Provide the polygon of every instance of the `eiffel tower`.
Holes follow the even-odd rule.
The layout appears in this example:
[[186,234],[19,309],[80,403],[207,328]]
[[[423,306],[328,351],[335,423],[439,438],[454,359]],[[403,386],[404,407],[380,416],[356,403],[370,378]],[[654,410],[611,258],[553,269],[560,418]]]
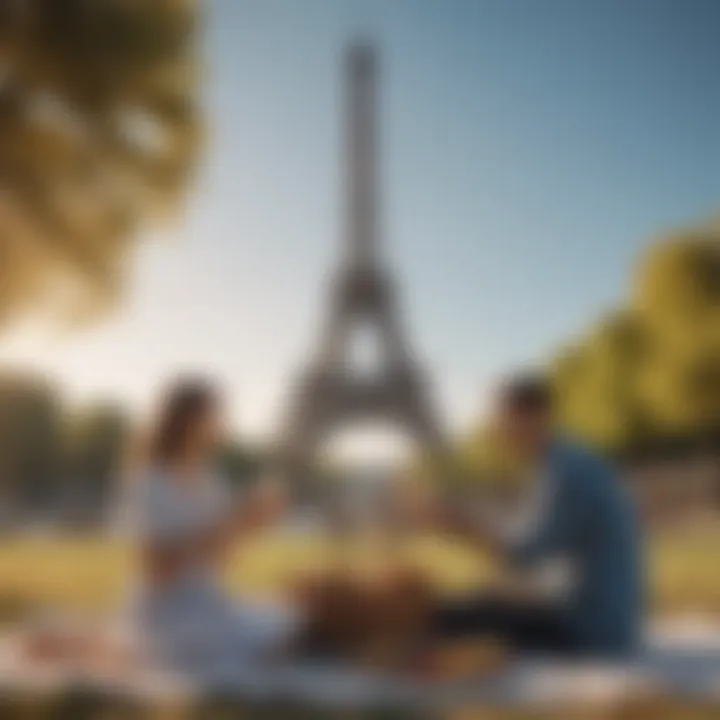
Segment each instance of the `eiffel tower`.
[[[425,453],[440,453],[444,448],[444,439],[427,394],[427,385],[408,348],[400,324],[393,277],[382,264],[378,251],[377,114],[376,86],[378,61],[374,47],[357,43],[348,50],[346,60],[346,199],[344,256],[331,289],[329,316],[318,354],[299,380],[281,440],[281,455],[292,476],[310,470],[318,449],[334,428],[349,423],[379,418],[397,424],[414,436]],[[349,361],[351,332],[361,324],[372,327],[377,333],[383,360],[373,377],[354,377]]]

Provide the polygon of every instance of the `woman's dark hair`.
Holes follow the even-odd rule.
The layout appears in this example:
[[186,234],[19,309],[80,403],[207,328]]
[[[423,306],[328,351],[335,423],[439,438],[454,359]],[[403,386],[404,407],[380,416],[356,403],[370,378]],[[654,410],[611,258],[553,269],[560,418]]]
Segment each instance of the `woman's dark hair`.
[[148,459],[150,463],[162,465],[174,460],[187,441],[196,421],[217,406],[219,397],[216,388],[207,380],[200,378],[183,378],[173,382],[164,394],[154,429],[150,436]]

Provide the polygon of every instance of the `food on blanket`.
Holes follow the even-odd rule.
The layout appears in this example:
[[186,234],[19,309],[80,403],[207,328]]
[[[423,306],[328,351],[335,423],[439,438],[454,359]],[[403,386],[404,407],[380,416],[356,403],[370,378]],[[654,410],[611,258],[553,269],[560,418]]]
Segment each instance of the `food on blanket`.
[[86,639],[55,630],[44,629],[29,633],[23,638],[20,646],[23,654],[29,661],[40,663],[52,662],[59,659],[64,659],[84,653],[86,649]]
[[422,676],[428,679],[440,681],[455,680],[492,674],[497,672],[505,667],[509,659],[509,648],[501,642],[492,638],[480,640],[469,640],[457,641],[439,646],[431,651],[421,660],[417,669]]
[[432,605],[433,596],[429,586],[421,575],[412,570],[395,569],[386,573],[363,576],[337,570],[328,574],[305,579],[296,589],[296,597],[305,608],[309,619],[306,635],[301,644],[308,651],[349,658],[374,665],[399,661],[409,645],[419,637],[426,626],[428,614]]
[[360,643],[366,631],[368,601],[364,590],[355,583],[353,578],[337,572],[326,577],[310,578],[298,587],[297,597],[305,607],[308,618],[306,636],[303,643],[312,653],[331,654],[343,654]]
[[53,665],[57,663],[92,667],[97,670],[114,670],[127,666],[136,665],[142,658],[137,646],[129,637],[120,635],[112,629],[89,626],[80,628],[76,624],[68,623],[29,628],[23,631],[19,637],[18,648],[21,658],[32,665]]

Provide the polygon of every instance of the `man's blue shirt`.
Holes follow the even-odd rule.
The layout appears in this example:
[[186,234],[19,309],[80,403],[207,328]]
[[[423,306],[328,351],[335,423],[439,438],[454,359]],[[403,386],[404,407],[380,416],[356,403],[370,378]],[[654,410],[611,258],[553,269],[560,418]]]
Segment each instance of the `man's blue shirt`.
[[534,563],[561,557],[569,561],[575,576],[572,588],[564,602],[563,611],[567,613],[569,623],[583,650],[589,653],[619,655],[631,653],[639,642],[643,610],[643,575],[638,524],[630,497],[622,486],[615,470],[600,457],[571,443],[556,440],[549,450],[546,465],[550,485],[547,506],[535,532],[510,548],[513,557],[517,562]]

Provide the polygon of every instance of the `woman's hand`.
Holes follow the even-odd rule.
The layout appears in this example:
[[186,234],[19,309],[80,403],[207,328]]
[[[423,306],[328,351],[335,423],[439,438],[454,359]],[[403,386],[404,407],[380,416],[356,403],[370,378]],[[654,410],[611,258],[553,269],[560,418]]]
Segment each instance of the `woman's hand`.
[[260,482],[244,501],[244,510],[245,522],[250,530],[262,530],[275,525],[283,518],[286,513],[288,504],[285,486],[274,480]]
[[437,529],[441,516],[441,510],[439,500],[435,492],[429,486],[416,482],[404,482],[397,487],[394,496],[395,516],[403,526],[411,530],[417,530],[424,531]]

